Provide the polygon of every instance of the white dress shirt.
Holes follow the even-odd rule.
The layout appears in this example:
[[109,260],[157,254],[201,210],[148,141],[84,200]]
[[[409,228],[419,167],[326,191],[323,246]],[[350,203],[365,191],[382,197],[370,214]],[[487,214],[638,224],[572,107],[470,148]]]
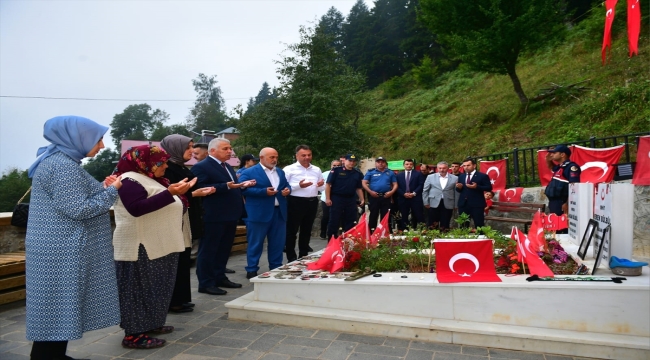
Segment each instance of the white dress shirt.
[[440,181],[441,189],[444,189],[446,186],[448,182],[449,177],[445,175],[444,177],[442,176],[440,176]]
[[[278,188],[280,181],[278,173],[275,167],[273,169],[269,169],[265,166],[260,163],[259,164],[263,169],[269,180],[273,188],[278,191],[279,191],[283,190]],[[275,206],[279,206],[279,202],[278,202],[277,198],[274,198],[275,202]]]
[[[324,191],[325,185],[318,187],[317,184],[323,177],[320,168],[311,164],[306,168],[298,162],[287,166],[284,169],[286,179],[292,191],[291,196],[308,198],[317,197],[319,191]],[[306,182],[313,182],[310,186],[303,188],[300,187],[300,183],[303,179]]]

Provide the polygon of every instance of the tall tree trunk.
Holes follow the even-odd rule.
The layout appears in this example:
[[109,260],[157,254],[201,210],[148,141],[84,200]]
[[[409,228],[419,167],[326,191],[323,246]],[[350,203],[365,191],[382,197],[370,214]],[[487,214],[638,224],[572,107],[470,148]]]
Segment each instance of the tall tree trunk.
[[506,65],[506,69],[509,76],[513,84],[514,90],[519,98],[522,106],[526,106],[528,104],[529,100],[525,94],[523,90],[515,69],[515,64],[511,65]]

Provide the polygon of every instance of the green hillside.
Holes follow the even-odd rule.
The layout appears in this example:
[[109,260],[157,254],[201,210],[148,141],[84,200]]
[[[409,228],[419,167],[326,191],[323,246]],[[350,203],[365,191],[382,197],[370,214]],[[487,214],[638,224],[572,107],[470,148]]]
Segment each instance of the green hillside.
[[391,159],[413,158],[431,163],[442,160],[456,161],[468,156],[508,151],[515,147],[525,147],[587,139],[591,136],[598,137],[646,131],[650,131],[650,41],[646,27],[642,32],[639,44],[639,56],[628,58],[627,36],[623,31],[613,39],[610,63],[602,67],[599,40],[585,41],[577,36],[545,51],[522,58],[516,70],[526,93],[531,99],[553,83],[565,86],[589,79],[584,85],[592,90],[582,92],[559,90],[554,101],[532,102],[527,109],[522,109],[508,76],[491,75],[459,70],[442,75],[432,89],[412,89],[401,97],[392,99],[386,97],[390,92],[389,86],[397,82],[408,83],[408,79],[397,79],[364,94],[364,109],[360,115],[359,129],[369,136],[370,155],[387,157]]

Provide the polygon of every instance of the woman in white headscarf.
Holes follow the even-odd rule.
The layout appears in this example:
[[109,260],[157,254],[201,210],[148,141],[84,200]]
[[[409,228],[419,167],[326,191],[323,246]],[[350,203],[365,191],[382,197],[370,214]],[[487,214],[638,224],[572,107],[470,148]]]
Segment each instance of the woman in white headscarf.
[[28,176],[33,179],[28,223],[25,244],[26,250],[27,324],[26,339],[33,341],[31,359],[72,359],[66,355],[68,340],[80,339],[84,332],[116,325],[120,322],[119,304],[111,238],[112,233],[109,213],[109,209],[117,199],[121,181],[118,177],[108,177],[104,184],[97,181],[80,166],[82,158],[95,156],[104,146],[102,139],[108,128],[83,117],[71,116],[63,116],[50,119],[44,124],[44,136],[52,145],[39,149],[37,161],[28,169]]

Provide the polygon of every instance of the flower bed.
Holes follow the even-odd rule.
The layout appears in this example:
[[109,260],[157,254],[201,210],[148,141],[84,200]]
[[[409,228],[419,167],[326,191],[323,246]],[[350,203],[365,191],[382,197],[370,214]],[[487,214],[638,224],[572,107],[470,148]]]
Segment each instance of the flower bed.
[[[523,264],[517,260],[516,241],[488,227],[481,227],[475,230],[457,228],[447,232],[443,232],[421,228],[398,233],[392,237],[380,239],[376,247],[367,246],[366,242],[353,236],[349,236],[344,239],[345,260],[344,271],[353,271],[368,268],[380,272],[401,272],[422,273],[435,272],[435,254],[433,240],[446,238],[455,239],[475,239],[481,237],[493,240],[495,268],[499,274],[525,274]],[[550,238],[544,251],[537,253],[540,257],[555,274],[562,275],[576,274],[579,266],[564,250],[556,240]]]

